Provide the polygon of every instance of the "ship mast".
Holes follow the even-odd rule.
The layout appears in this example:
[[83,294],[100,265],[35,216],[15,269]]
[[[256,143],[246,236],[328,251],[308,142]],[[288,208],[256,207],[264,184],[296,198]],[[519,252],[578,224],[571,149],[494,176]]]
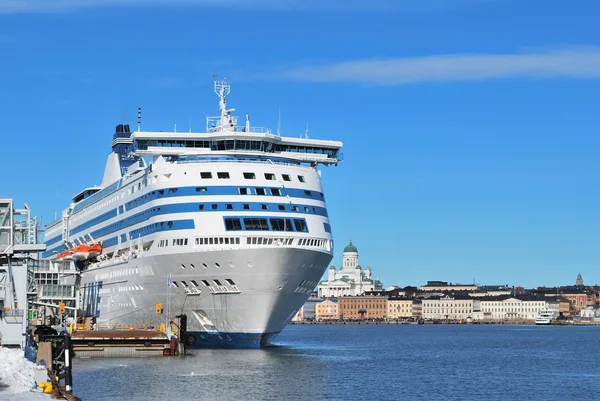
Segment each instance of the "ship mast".
[[226,79],[221,80],[217,80],[216,75],[213,76],[214,82],[214,91],[219,98],[220,119],[219,124],[217,128],[218,131],[235,131],[235,121],[230,114],[236,110],[233,108],[227,110],[226,103],[226,98],[230,92],[230,85]]

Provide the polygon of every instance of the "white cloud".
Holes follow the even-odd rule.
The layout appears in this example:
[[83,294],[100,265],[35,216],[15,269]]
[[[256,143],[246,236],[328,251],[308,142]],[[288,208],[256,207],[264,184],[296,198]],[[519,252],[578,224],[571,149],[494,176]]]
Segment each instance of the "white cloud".
[[258,8],[303,10],[314,9],[320,10],[333,9],[339,11],[387,11],[391,10],[412,12],[438,10],[465,4],[495,3],[502,0],[369,0],[235,0],[0,0],[0,14],[66,12],[88,8],[115,7],[172,6],[209,7],[236,7],[241,9]]
[[318,82],[354,82],[389,86],[423,82],[465,81],[484,80],[499,78],[554,78],[561,77],[584,78],[600,78],[600,47],[573,47],[557,50],[510,54],[457,54],[404,58],[379,58],[310,65],[285,70],[274,75],[274,78]]

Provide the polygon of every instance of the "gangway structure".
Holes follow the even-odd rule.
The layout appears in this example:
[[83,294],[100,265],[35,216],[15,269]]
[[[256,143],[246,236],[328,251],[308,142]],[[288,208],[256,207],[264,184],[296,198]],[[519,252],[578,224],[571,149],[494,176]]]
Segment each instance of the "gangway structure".
[[37,218],[32,218],[27,204],[21,209],[15,209],[13,199],[7,198],[0,198],[0,341],[4,346],[15,347],[23,347],[25,342],[25,336],[28,321],[27,316],[29,302],[36,296],[34,273],[38,258],[38,253],[45,250],[47,246],[38,243],[37,236],[38,225]]

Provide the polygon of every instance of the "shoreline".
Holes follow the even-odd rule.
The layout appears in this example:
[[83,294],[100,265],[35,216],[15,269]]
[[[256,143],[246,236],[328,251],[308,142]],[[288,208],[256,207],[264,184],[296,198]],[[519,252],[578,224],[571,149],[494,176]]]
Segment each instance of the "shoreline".
[[[392,321],[388,322],[384,321],[377,322],[369,321],[322,321],[318,322],[314,321],[291,321],[287,324],[294,325],[435,325],[439,324],[444,325],[535,325],[535,321],[493,321],[471,322],[449,321],[426,321],[421,323],[415,322],[398,322]],[[600,326],[600,321],[554,321],[549,325],[554,326]]]

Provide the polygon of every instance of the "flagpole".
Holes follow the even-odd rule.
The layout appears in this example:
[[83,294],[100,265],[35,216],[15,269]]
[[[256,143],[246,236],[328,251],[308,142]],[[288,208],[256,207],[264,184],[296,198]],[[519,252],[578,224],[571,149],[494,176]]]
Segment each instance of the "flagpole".
[[167,334],[170,336],[169,314],[170,312],[170,294],[171,278],[171,274],[170,272],[168,277],[167,284],[167,305],[166,324],[165,329]]

